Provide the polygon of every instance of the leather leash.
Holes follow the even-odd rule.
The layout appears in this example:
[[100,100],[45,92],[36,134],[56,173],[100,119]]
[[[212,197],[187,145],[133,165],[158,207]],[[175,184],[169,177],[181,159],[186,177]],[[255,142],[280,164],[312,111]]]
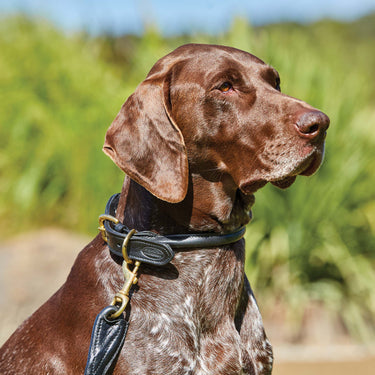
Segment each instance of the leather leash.
[[111,253],[124,259],[122,266],[125,280],[123,288],[116,294],[111,305],[104,308],[97,316],[93,327],[89,351],[84,375],[108,375],[112,373],[118,357],[124,343],[129,323],[124,316],[125,309],[130,299],[129,294],[131,287],[138,282],[137,272],[141,262],[152,265],[161,266],[168,264],[174,258],[174,252],[172,248],[178,251],[186,251],[191,249],[216,247],[233,243],[241,239],[244,235],[246,228],[242,227],[233,232],[226,234],[205,233],[177,234],[163,236],[150,231],[137,232],[133,229],[131,230],[119,221],[116,217],[116,213],[119,202],[120,194],[115,194],[109,200],[105,209],[105,214],[99,217],[99,230]]

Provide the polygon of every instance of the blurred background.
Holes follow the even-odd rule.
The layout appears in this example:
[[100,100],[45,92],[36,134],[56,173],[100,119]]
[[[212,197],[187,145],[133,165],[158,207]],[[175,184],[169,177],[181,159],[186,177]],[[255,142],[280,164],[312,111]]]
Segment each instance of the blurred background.
[[327,136],[325,162],[317,174],[310,178],[299,177],[294,185],[285,192],[269,185],[257,193],[253,221],[247,229],[247,257],[246,270],[264,317],[266,329],[275,347],[275,374],[292,373],[335,373],[336,361],[345,361],[340,373],[352,373],[361,363],[365,375],[374,365],[375,323],[375,55],[375,2],[363,0],[351,1],[322,0],[306,1],[205,1],[173,2],[152,0],[103,2],[98,0],[53,2],[45,0],[0,0],[0,299],[0,339],[2,343],[14,328],[63,283],[75,257],[84,244],[96,234],[97,219],[110,195],[120,191],[124,175],[101,151],[106,130],[126,99],[158,59],[183,43],[211,43],[228,45],[249,51],[276,68],[280,72],[283,92],[306,101],[329,115],[332,123]]

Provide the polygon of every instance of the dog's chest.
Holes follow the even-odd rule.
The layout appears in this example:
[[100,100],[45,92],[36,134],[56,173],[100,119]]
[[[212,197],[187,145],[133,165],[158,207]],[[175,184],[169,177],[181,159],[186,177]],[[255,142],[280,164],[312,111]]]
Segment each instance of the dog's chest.
[[[240,293],[243,275],[242,265],[238,262],[227,256],[227,260],[214,257],[202,267],[197,269],[179,268],[178,278],[161,282],[162,287],[157,289],[144,285],[142,294],[148,292],[148,296],[141,297],[140,292],[134,300],[129,331],[123,351],[126,357],[126,366],[131,374],[195,374],[216,374],[243,374],[243,366],[247,360],[239,334],[235,327],[234,318],[236,307]],[[143,283],[140,282],[140,291]]]
[[[215,323],[216,327],[203,327],[206,323],[195,318],[196,312],[192,307],[193,300],[187,295],[184,304],[175,306],[176,315],[181,314],[173,318],[165,314],[154,314],[144,315],[144,320],[139,322],[139,326],[135,328],[133,320],[131,323],[133,327],[129,332],[123,352],[127,358],[127,365],[130,374],[166,374],[175,375],[188,374],[195,375],[244,374],[242,370],[247,360],[245,351],[241,342],[239,334],[235,327],[234,322],[230,319],[223,319]],[[190,312],[186,311],[191,308]]]

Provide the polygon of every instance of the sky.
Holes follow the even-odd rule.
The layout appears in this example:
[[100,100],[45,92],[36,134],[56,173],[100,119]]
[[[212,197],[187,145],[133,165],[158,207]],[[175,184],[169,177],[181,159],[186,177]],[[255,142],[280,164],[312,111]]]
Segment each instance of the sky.
[[375,0],[241,0],[176,0],[172,1],[160,0],[0,0],[0,15],[4,16],[11,13],[21,12],[38,17],[46,18],[60,28],[70,32],[80,31],[84,30],[94,35],[104,32],[115,34],[130,33],[142,33],[146,24],[153,24],[164,34],[169,35],[193,32],[200,32],[216,33],[225,31],[230,25],[234,16],[241,16],[247,18],[252,24],[257,25],[285,21],[309,22],[324,18],[331,18],[339,20],[353,20],[375,10]]

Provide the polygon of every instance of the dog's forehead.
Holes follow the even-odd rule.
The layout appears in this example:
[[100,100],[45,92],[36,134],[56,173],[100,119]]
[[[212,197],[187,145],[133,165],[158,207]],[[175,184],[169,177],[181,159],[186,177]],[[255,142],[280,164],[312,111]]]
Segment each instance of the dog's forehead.
[[[197,81],[202,85],[205,81],[207,85],[217,80],[242,81],[245,85],[250,82],[256,77],[269,81],[273,81],[279,79],[278,73],[274,68],[267,64],[257,57],[247,52],[230,47],[212,46],[208,46],[212,48],[200,50],[184,63],[180,70],[180,76],[185,82],[192,81]],[[202,74],[195,74],[199,72]]]
[[209,61],[213,61],[224,58],[242,61],[246,62],[251,62],[259,64],[265,64],[262,60],[248,52],[232,47],[218,45],[200,44],[188,44],[180,47],[173,51],[169,56],[178,57],[180,56],[188,61],[200,61],[204,60]]
[[251,67],[255,67],[259,69],[269,68],[262,60],[248,52],[231,47],[215,45],[201,44],[188,44],[179,47],[159,60],[152,68],[148,76],[149,77],[155,74],[166,74],[173,67],[179,66],[179,71],[206,71],[229,68],[245,69]]

